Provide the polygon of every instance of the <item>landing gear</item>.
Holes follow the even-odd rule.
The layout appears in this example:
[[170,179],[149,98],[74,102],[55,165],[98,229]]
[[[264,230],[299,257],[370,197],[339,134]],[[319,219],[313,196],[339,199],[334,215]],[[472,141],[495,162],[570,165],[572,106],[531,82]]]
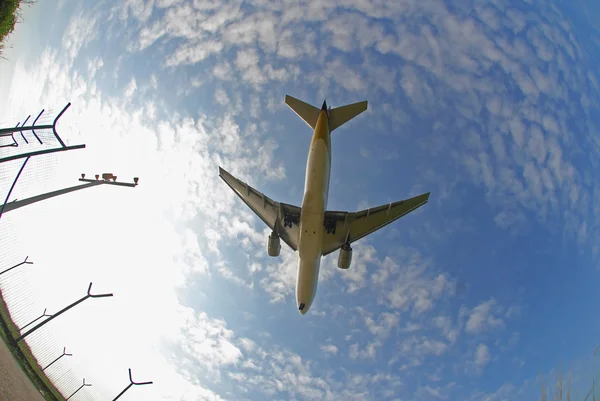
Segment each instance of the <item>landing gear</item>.
[[287,213],[284,216],[283,222],[285,227],[293,228],[292,227],[293,224],[298,224],[299,222],[299,216]]
[[336,221],[331,219],[326,219],[324,223],[327,235],[328,234],[335,234],[336,230]]

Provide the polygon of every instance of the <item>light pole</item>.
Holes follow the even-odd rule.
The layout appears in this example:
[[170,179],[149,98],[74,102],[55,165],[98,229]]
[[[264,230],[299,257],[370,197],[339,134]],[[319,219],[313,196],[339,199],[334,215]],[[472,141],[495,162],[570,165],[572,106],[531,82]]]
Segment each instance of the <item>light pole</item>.
[[4,212],[5,213],[19,208],[25,206],[47,199],[83,189],[100,185],[109,185],[129,187],[135,187],[138,185],[139,177],[134,177],[133,182],[116,182],[117,177],[109,173],[103,173],[103,179],[99,179],[100,175],[96,175],[96,180],[85,179],[85,174],[81,174],[80,182],[85,182],[85,184],[69,187],[24,199],[8,203],[8,197],[4,204],[0,209],[0,218]]

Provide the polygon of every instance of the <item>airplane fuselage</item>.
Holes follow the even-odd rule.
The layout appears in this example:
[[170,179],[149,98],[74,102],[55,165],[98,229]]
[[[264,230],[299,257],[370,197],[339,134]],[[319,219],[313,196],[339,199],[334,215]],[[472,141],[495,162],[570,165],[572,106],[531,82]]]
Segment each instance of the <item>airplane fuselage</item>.
[[314,299],[317,288],[322,251],[322,242],[325,229],[324,224],[324,217],[327,204],[330,178],[331,156],[331,147],[329,126],[327,110],[322,108],[315,126],[308,155],[305,182],[305,187],[301,209],[299,237],[298,245],[299,261],[297,272],[296,292],[297,304],[300,314],[305,314],[309,309]]

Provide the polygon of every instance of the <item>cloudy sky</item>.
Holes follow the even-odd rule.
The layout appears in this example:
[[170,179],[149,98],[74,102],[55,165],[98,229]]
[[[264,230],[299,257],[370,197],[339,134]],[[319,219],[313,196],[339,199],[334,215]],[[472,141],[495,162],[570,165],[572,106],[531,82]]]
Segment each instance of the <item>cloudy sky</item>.
[[[128,384],[127,368],[132,367],[135,380],[154,380],[153,386],[132,389],[122,399],[169,400],[473,400],[535,399],[539,377],[550,386],[558,369],[572,373],[575,393],[584,396],[600,369],[592,354],[600,338],[597,316],[600,244],[599,130],[600,28],[592,17],[599,7],[592,1],[427,1],[232,1],[134,0],[97,3],[65,0],[37,4],[24,10],[24,20],[9,39],[0,70],[0,122],[8,127],[45,108],[47,121],[71,102],[57,129],[70,145],[85,143],[86,149],[29,161],[11,200],[74,184],[80,173],[112,172],[125,182],[140,176],[138,188],[98,187],[2,215],[2,270],[27,256],[36,263],[0,278],[0,284],[17,323],[22,326],[48,308],[49,314],[82,297],[91,281],[95,292],[113,292],[115,297],[85,302],[27,339],[43,365],[66,347],[75,355],[47,372],[65,394],[75,391],[82,377],[94,384],[77,395],[83,400],[110,399]],[[298,314],[294,295],[297,255],[284,246],[278,259],[266,255],[268,230],[217,176],[219,165],[277,201],[300,205],[311,131],[284,103],[286,93],[319,106],[325,97],[333,107],[368,99],[369,110],[333,134],[330,209],[355,211],[431,191],[430,203],[417,211],[355,244],[353,266],[345,272],[336,268],[337,252],[324,258],[316,300],[306,316]],[[0,181],[4,195],[21,164],[3,164]]]

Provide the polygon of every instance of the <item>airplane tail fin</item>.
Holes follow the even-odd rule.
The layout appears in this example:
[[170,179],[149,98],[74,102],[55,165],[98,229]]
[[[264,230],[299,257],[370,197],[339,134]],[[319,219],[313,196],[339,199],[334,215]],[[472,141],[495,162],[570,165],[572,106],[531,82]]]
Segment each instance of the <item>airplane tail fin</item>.
[[[368,106],[368,101],[363,101],[328,110],[329,127],[330,131],[334,130],[355,117],[366,110]],[[313,129],[314,129],[320,112],[322,110],[326,110],[326,102],[323,103],[323,107],[320,109],[286,94],[285,102],[289,107]]]
[[313,129],[314,129],[320,112],[321,111],[317,108],[300,100],[286,94],[285,102],[289,107]]
[[329,127],[330,131],[334,130],[355,117],[363,112],[367,109],[368,105],[368,101],[363,101],[343,106],[329,110]]

